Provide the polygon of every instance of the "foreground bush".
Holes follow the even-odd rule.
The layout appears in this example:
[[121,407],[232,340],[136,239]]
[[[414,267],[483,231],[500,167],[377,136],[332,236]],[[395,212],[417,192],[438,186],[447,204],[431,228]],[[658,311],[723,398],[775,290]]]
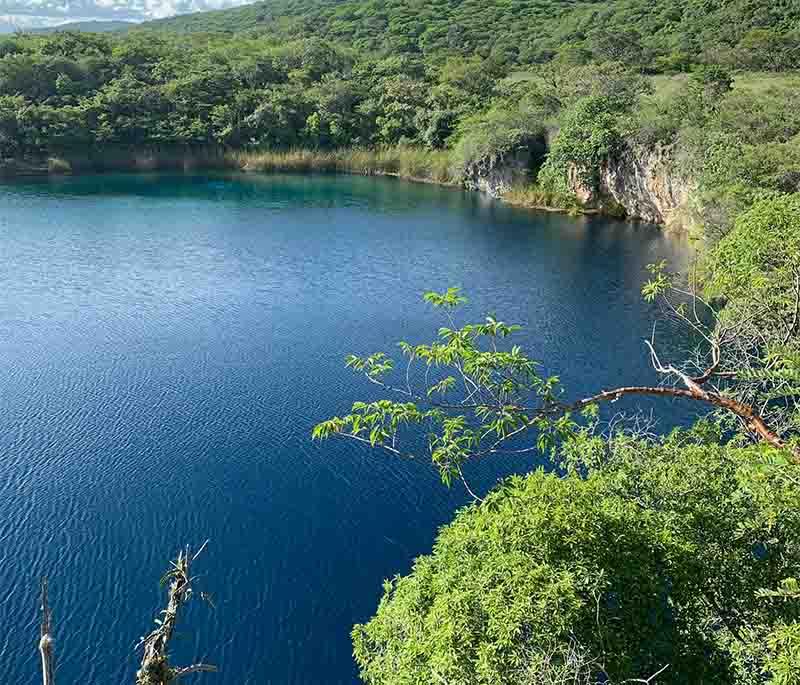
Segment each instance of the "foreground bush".
[[[376,617],[353,630],[355,653],[364,682],[383,685],[617,682],[659,674],[658,683],[700,683],[791,682],[799,663],[790,656],[797,647],[797,602],[783,597],[762,597],[759,590],[779,587],[800,565],[800,497],[793,479],[796,469],[777,452],[762,447],[732,448],[695,434],[678,434],[661,443],[617,438],[608,445],[590,437],[571,449],[575,471],[564,477],[538,472],[506,481],[478,505],[467,507],[440,533],[431,555],[418,558],[410,575],[388,582]],[[576,473],[599,459],[604,463],[581,478]]]

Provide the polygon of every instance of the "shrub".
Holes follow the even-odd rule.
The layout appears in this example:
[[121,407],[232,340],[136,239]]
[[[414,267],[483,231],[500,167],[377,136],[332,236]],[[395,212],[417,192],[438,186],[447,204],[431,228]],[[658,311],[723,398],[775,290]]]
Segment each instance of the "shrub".
[[571,192],[568,176],[572,167],[576,170],[579,180],[593,191],[597,189],[599,172],[602,165],[621,145],[623,136],[620,126],[620,119],[616,104],[604,97],[587,97],[582,99],[565,115],[562,126],[551,147],[546,161],[539,174],[539,181],[544,188],[557,194],[566,195]]
[[646,678],[667,666],[658,683],[735,683],[760,676],[762,637],[774,626],[796,625],[796,605],[766,602],[758,596],[759,587],[776,587],[800,562],[800,503],[790,464],[777,453],[751,447],[743,450],[706,442],[698,435],[677,434],[660,443],[617,438],[608,445],[592,437],[572,447],[581,471],[598,455],[605,463],[583,479],[574,473],[563,478],[541,471],[506,481],[481,503],[466,508],[440,532],[431,555],[417,559],[411,574],[388,581],[375,618],[353,630],[355,654],[366,684],[405,685],[442,682],[464,684],[559,683],[551,666],[569,664],[576,682],[619,682],[629,678]]
[[453,156],[455,166],[462,171],[471,164],[488,157],[500,155],[519,146],[544,137],[544,116],[541,110],[527,101],[515,103],[503,103],[480,115],[466,119],[459,128],[458,137]]

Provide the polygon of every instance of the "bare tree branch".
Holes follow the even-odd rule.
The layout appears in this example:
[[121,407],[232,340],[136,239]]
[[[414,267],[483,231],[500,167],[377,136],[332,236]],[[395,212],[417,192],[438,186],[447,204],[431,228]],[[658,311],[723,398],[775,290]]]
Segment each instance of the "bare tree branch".
[[54,685],[54,661],[52,627],[52,615],[49,607],[48,594],[48,585],[47,578],[43,577],[41,583],[41,603],[42,619],[40,631],[39,651],[41,656],[42,668],[43,685]]
[[645,679],[635,678],[637,679],[629,679],[622,682],[624,683],[639,683],[645,685],[650,685],[660,675],[669,667],[669,663],[660,669],[655,673],[649,677]]
[[190,567],[207,545],[207,540],[193,555],[188,547],[179,552],[176,561],[170,563],[171,567],[163,579],[170,581],[167,606],[161,613],[162,618],[156,620],[156,628],[139,642],[138,647],[142,647],[143,651],[141,666],[136,675],[136,685],[165,685],[186,674],[198,672],[216,672],[216,666],[199,663],[185,667],[176,668],[169,665],[168,650],[169,644],[174,632],[182,606],[192,596],[192,583],[194,579],[190,573]]

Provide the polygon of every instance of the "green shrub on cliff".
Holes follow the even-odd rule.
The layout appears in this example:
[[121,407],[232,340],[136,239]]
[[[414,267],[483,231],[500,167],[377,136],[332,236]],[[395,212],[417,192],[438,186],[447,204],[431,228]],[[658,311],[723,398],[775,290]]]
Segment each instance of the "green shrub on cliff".
[[463,169],[469,165],[491,156],[498,156],[521,145],[534,149],[539,145],[544,153],[545,118],[542,110],[529,101],[501,103],[486,112],[466,119],[460,123],[458,141],[454,148],[454,163],[456,168]]
[[552,144],[546,161],[539,174],[538,180],[543,187],[557,194],[569,195],[572,185],[571,173],[584,186],[594,191],[597,187],[599,173],[604,162],[618,151],[623,141],[623,134],[618,104],[601,97],[588,97],[581,100],[564,116],[560,130]]

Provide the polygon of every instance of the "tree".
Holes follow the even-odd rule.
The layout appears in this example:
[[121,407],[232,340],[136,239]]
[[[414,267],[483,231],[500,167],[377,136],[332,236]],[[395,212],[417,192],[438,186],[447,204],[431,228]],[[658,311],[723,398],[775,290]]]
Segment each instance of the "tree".
[[166,40],[159,36],[131,33],[113,47],[112,54],[112,59],[120,75],[129,73],[139,80],[151,84],[159,80],[156,74],[159,64],[170,60],[175,51]]
[[91,110],[96,123],[96,139],[102,143],[137,144],[159,139],[161,131],[167,139],[169,134],[166,130],[170,103],[159,88],[138,80],[130,72],[103,87],[95,96],[91,102]]
[[343,147],[364,142],[365,131],[358,110],[358,106],[365,96],[360,84],[353,79],[334,73],[324,76],[310,94],[310,98],[315,106],[315,110],[308,118],[306,124],[306,135],[315,146],[328,147]]
[[0,58],[21,53],[23,49],[19,41],[12,38],[4,38],[0,40]]
[[371,97],[360,106],[360,111],[370,117],[374,117],[376,127],[375,142],[382,145],[393,145],[411,142],[417,135],[416,119],[418,111],[424,106],[428,88],[424,81],[402,74],[384,77],[378,83]]
[[45,39],[40,48],[41,53],[45,55],[58,56],[74,60],[83,57],[98,57],[110,55],[112,50],[111,42],[107,36],[95,33],[75,31],[58,31]]
[[245,118],[244,124],[249,130],[254,141],[258,144],[269,147],[288,147],[299,144],[308,118],[312,112],[312,107],[307,89],[291,84],[287,84],[264,91],[259,103],[255,110]]
[[239,81],[249,88],[261,88],[273,83],[285,83],[287,75],[280,67],[276,59],[268,55],[260,55],[239,64],[234,67],[234,77]]
[[5,95],[0,97],[0,154],[7,156],[13,156],[22,151],[25,147],[25,143],[22,139],[19,128],[19,123],[18,118],[19,114],[28,104],[22,96],[9,96]]
[[737,54],[743,64],[752,69],[760,70],[781,71],[796,68],[800,62],[800,47],[798,47],[798,33],[782,32],[774,28],[754,28],[747,32],[742,38],[737,47]]
[[67,149],[85,145],[90,142],[91,136],[89,129],[85,110],[79,107],[66,106],[57,108],[46,105],[31,105],[18,111],[17,125],[20,136],[29,149]]
[[622,30],[618,31],[601,28],[591,34],[590,39],[591,49],[598,61],[604,61],[619,62],[631,66],[643,64],[644,52],[641,42],[641,34],[635,29]]
[[238,147],[242,147],[255,142],[256,131],[253,130],[251,115],[259,108],[265,96],[264,91],[260,90],[243,89],[237,91],[228,102],[215,105],[210,112],[210,117],[214,140],[220,144]]
[[696,69],[690,76],[688,87],[688,114],[692,116],[694,121],[701,124],[705,122],[709,116],[716,113],[724,96],[732,90],[733,78],[727,70],[718,66],[707,66]]
[[194,593],[193,583],[197,579],[191,575],[191,565],[205,549],[207,541],[194,553],[187,547],[179,552],[176,560],[170,563],[170,567],[161,580],[162,585],[169,583],[167,605],[155,622],[157,626],[139,642],[139,647],[143,653],[141,667],[136,675],[136,685],[165,685],[184,676],[199,672],[216,672],[216,667],[205,663],[199,663],[183,667],[175,667],[170,664],[168,649],[179,619],[180,613],[185,603],[190,600]]
[[800,406],[800,194],[771,196],[757,202],[737,219],[732,230],[706,258],[705,290],[708,297],[724,303],[717,310],[712,349],[717,349],[718,368],[714,373],[726,382],[730,394],[753,406],[761,407],[761,413],[773,423],[777,432],[792,436],[800,424],[798,413]]
[[[139,641],[137,648],[142,650],[141,666],[136,675],[135,685],[167,685],[187,675],[202,672],[217,672],[217,667],[203,663],[198,663],[183,667],[175,667],[170,664],[169,647],[184,606],[193,597],[195,577],[191,573],[191,567],[208,544],[207,540],[196,552],[192,552],[188,546],[179,552],[177,558],[173,561],[161,580],[161,585],[168,585],[168,596],[166,606],[155,620],[155,628]],[[44,577],[41,584],[41,606],[42,616],[39,647],[41,657],[43,685],[55,685],[55,664],[52,614],[49,603],[48,580]],[[209,596],[201,591],[200,596],[211,604]]]
[[623,138],[616,101],[604,97],[590,96],[578,101],[565,115],[560,130],[549,151],[546,161],[539,174],[539,182],[547,189],[565,197],[573,192],[571,175],[592,193],[599,191],[599,179],[602,165],[621,148]]

